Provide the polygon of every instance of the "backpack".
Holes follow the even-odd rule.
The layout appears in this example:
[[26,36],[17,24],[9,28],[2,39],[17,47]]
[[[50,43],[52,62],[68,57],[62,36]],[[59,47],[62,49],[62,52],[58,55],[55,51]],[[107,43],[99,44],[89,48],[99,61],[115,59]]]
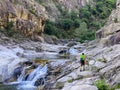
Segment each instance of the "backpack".
[[80,55],[80,60],[85,60],[85,55]]

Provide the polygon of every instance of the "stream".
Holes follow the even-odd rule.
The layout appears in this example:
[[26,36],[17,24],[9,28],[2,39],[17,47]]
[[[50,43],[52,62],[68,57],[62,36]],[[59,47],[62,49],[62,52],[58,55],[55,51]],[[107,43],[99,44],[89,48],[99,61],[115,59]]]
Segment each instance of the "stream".
[[[39,79],[41,79],[41,85],[45,85],[46,79],[45,81],[45,77],[47,73],[48,68],[47,65],[47,64],[43,66],[39,66],[32,71],[26,79],[25,70],[29,68],[31,66],[25,67],[24,67],[22,71],[20,76],[18,77],[17,81],[3,84],[0,85],[0,90],[39,90],[36,84],[36,81]],[[73,55],[77,53],[77,51],[73,49],[70,49],[70,54],[69,56],[65,56],[61,55],[59,57],[58,54],[50,54],[55,56],[51,57],[46,55],[48,54],[44,54],[46,53],[44,52],[42,57],[39,59],[43,59],[52,60],[61,61],[63,64],[63,60],[72,60],[76,57]]]

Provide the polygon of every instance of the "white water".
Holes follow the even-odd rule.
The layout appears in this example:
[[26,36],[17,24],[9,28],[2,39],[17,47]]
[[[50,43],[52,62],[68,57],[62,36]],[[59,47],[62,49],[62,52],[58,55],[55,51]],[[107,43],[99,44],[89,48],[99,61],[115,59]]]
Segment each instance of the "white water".
[[[29,67],[24,67],[21,73],[21,74],[17,80],[19,82],[21,82],[25,80],[25,70],[30,68],[32,66],[27,66]],[[35,70],[36,70],[36,69],[35,68]]]
[[42,68],[39,66],[34,70],[33,70],[29,76],[28,75],[27,81],[31,81],[37,74],[37,72]]
[[13,85],[14,84],[18,85],[17,90],[28,90],[30,90],[29,89],[29,88],[33,88],[34,89],[30,89],[31,90],[37,90],[35,88],[37,87],[34,86],[36,81],[41,78],[42,78],[41,86],[43,81],[45,85],[45,77],[47,73],[48,67],[47,69],[47,65],[46,65],[42,67],[38,66],[35,70],[34,69],[32,73],[31,71],[31,73],[28,77],[26,81],[25,80],[25,70],[30,67],[30,66],[23,69],[23,70],[21,74],[16,82],[8,83]]
[[69,51],[71,55],[75,55],[79,53],[77,49],[74,49],[73,47],[69,49]]
[[[42,78],[44,80],[45,83],[45,77],[47,73],[47,65],[46,65],[41,69],[39,67],[37,68],[36,72],[32,73],[32,75],[30,75],[31,77],[27,80],[32,79],[30,84],[29,84],[34,85],[35,83],[39,78]],[[33,75],[33,76],[32,75]],[[32,77],[32,78],[31,78]]]
[[17,80],[19,82],[23,81],[25,77],[25,68],[23,68],[23,70],[21,74]]

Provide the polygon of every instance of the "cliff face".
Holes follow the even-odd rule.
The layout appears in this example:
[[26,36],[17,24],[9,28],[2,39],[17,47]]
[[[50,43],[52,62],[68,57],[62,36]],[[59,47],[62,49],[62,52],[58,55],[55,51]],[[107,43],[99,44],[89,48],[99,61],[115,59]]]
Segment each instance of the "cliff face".
[[47,12],[48,12],[49,16],[48,14],[50,20],[55,21],[55,17],[56,19],[60,14],[61,16],[62,10],[64,10],[62,11],[67,10],[69,12],[71,12],[73,10],[77,12],[78,12],[80,8],[86,6],[86,4],[92,4],[93,2],[93,0],[39,0],[41,1],[40,4],[41,4],[45,7]]
[[32,0],[3,0],[5,1],[0,1],[0,28],[4,28],[10,23],[8,22],[13,22],[14,25],[13,26],[14,29],[17,30],[22,33],[26,35],[27,36],[31,36],[36,33],[36,34],[41,35],[42,31],[43,32],[46,19],[48,18],[47,15],[47,14],[44,7],[40,5]]
[[71,10],[79,11],[80,6],[81,7],[83,7],[87,4],[93,3],[93,0],[61,0],[1,0],[0,3],[0,28],[4,28],[12,22],[13,23],[13,27],[12,28],[27,36],[38,37],[36,38],[41,39],[41,35],[44,30],[45,22],[48,18],[49,19],[53,21],[61,15],[62,11],[60,10],[67,10],[69,12],[73,11]]
[[109,19],[105,26],[98,31],[97,32],[96,34],[97,38],[101,38],[101,42],[105,45],[107,45],[107,46],[116,44],[120,43],[120,0],[117,0],[116,7],[116,9],[112,11],[111,16],[110,14]]

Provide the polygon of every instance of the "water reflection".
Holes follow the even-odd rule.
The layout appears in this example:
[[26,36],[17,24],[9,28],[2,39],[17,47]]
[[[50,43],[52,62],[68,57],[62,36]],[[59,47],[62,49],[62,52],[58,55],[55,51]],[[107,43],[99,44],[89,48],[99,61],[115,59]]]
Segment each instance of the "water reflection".
[[[72,47],[69,51],[69,54],[62,54],[62,55],[57,53],[53,53],[49,52],[51,53],[46,52],[45,54],[45,51],[41,58],[43,59],[50,60],[75,60],[76,56],[76,52],[77,53],[79,52],[74,49]],[[22,86],[19,82],[18,84],[4,85],[0,85],[0,90],[38,90],[38,88],[32,85],[26,84],[22,84]]]
[[12,85],[0,85],[0,90],[17,90],[16,86]]
[[0,90],[38,90],[37,87],[32,86],[28,85],[0,85]]

